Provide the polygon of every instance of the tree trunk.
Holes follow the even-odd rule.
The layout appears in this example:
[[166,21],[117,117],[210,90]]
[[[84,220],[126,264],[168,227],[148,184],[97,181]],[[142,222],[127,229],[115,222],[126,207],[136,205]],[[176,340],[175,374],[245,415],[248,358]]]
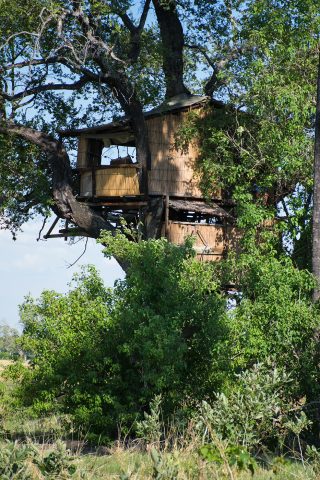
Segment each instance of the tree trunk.
[[175,1],[171,1],[166,4],[163,3],[159,0],[153,0],[154,7],[159,25],[162,42],[163,54],[163,68],[166,84],[166,99],[182,93],[190,93],[188,89],[185,86],[183,80],[183,58],[184,36],[182,26],[177,11]]
[[87,205],[82,203],[78,202],[73,193],[71,174],[71,169],[68,154],[61,143],[45,133],[37,131],[33,129],[15,124],[11,122],[4,122],[0,127],[0,133],[17,135],[34,144],[41,148],[47,156],[49,166],[52,173],[52,192],[54,204],[53,211],[61,218],[69,220],[86,232],[88,236],[95,238],[99,236],[101,230],[115,230],[112,225]]
[[317,87],[316,109],[315,128],[315,136],[314,159],[314,176],[313,199],[313,215],[312,238],[312,270],[317,280],[318,284],[314,290],[313,297],[314,302],[318,301],[320,297],[320,50],[319,53],[319,61],[318,66]]
[[143,107],[140,101],[137,97],[135,89],[129,82],[124,72],[118,72],[118,75],[113,77],[109,76],[105,82],[111,89],[115,98],[117,99],[125,113],[130,118],[134,136],[137,155],[137,160],[142,166],[142,170],[143,180],[142,178],[143,189],[146,196],[148,195],[148,171],[151,167],[151,157],[148,137],[148,133],[145,118],[143,112]]

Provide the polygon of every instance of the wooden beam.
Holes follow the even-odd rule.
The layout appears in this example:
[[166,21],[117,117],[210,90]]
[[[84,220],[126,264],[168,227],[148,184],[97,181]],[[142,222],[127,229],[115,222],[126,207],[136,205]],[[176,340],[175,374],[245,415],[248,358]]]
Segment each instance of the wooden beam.
[[51,238],[61,238],[78,236],[85,237],[89,237],[89,236],[86,232],[82,231],[75,231],[63,232],[63,230],[62,229],[62,233],[46,235],[46,239]]
[[169,195],[166,195],[165,202],[165,236],[167,239],[168,235],[169,217]]
[[50,235],[52,231],[58,222],[59,221],[59,217],[57,216],[52,224],[49,229],[47,233],[42,237],[45,239],[49,238]]
[[115,209],[128,208],[139,208],[143,206],[147,206],[149,204],[145,201],[137,202],[125,202],[121,203],[111,202],[105,202],[101,201],[103,202],[86,202],[87,205],[92,206],[105,206],[114,207]]

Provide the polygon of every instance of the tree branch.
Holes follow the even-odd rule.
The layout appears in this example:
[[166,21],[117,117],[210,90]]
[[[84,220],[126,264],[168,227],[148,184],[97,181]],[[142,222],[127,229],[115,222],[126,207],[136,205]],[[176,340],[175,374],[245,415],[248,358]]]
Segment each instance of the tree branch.
[[146,21],[150,6],[151,0],[146,0],[144,6],[140,19],[138,26],[135,25],[126,12],[116,11],[117,15],[122,19],[123,23],[130,33],[130,44],[129,57],[131,62],[134,63],[136,62],[139,56],[141,49],[141,33],[144,27]]
[[205,59],[213,71],[210,77],[207,81],[204,87],[204,90],[207,96],[212,96],[215,90],[224,83],[219,79],[218,75],[224,66],[230,61],[235,58],[235,51],[231,52],[227,57],[218,61],[214,61],[208,54],[205,48],[195,44],[185,44],[185,47],[189,48],[189,49],[198,51]]
[[94,34],[95,27],[90,20],[90,18],[83,12],[82,8],[81,3],[77,1],[73,1],[73,11],[72,15],[77,19],[79,23],[82,28],[83,33],[90,43],[91,45],[95,45],[98,49],[98,55],[95,51],[93,54],[93,58],[100,60],[99,50],[102,49],[106,55],[110,56],[114,60],[124,65],[125,63],[124,61],[116,56],[113,51],[113,48],[107,45],[100,37],[96,37]]
[[151,0],[146,0],[142,13],[138,27],[139,30],[142,31],[145,25],[146,21],[150,6]]
[[163,67],[166,83],[166,97],[169,98],[182,93],[190,93],[188,89],[185,86],[183,80],[183,56],[184,36],[182,26],[176,8],[176,2],[172,1],[164,5],[160,0],[153,0],[153,3],[159,25],[162,42],[163,54]]
[[53,211],[61,218],[64,218],[76,224],[87,233],[90,237],[97,238],[100,234],[101,230],[109,230],[114,231],[115,227],[87,205],[82,203],[78,202],[73,193],[72,186],[72,179],[70,162],[68,155],[61,142],[46,133],[38,131],[28,127],[22,126],[10,121],[0,123],[0,133],[17,135],[23,138],[27,141],[36,145],[46,154],[48,160],[48,164],[52,173],[52,192],[54,203]]
[[79,80],[71,84],[51,84],[39,85],[35,87],[27,89],[21,92],[11,95],[0,91],[0,97],[4,98],[4,99],[9,101],[13,101],[43,92],[47,91],[68,90],[76,90],[80,88],[86,84],[90,81],[87,77],[83,77]]

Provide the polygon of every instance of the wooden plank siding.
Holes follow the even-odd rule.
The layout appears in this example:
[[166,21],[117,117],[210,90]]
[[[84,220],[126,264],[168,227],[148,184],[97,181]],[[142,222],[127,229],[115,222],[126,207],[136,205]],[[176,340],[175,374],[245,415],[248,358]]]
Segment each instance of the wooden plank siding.
[[[95,186],[95,197],[112,197],[135,196],[140,195],[139,178],[139,168],[132,168],[132,165],[126,166],[122,165],[118,167],[97,168],[94,170]],[[80,196],[87,197],[91,197],[93,192],[92,171],[81,171]]]
[[[240,247],[239,242],[241,238],[241,231],[235,227],[228,225],[214,225],[178,222],[174,221],[169,221],[166,230],[166,237],[171,242],[179,245],[183,244],[187,236],[194,236],[195,238],[194,248],[199,258],[204,261],[221,260],[227,252],[231,250],[237,253],[240,251]],[[163,236],[165,233],[163,227]]]
[[101,197],[108,196],[112,197],[123,196],[135,196],[140,194],[138,173],[138,169],[128,167],[122,168],[114,167],[116,168],[104,169],[96,169],[96,197]]
[[175,148],[175,136],[186,112],[180,112],[178,113],[171,113],[147,119],[147,124],[151,156],[151,169],[148,173],[149,194],[154,195],[167,195],[181,197],[185,197],[202,198],[202,193],[199,187],[199,180],[195,171],[195,163],[198,156],[198,148],[192,141],[185,152]]

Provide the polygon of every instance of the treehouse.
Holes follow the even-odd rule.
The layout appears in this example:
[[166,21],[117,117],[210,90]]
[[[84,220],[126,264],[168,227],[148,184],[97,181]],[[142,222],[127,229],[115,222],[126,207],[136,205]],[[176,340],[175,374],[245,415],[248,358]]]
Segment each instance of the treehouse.
[[209,203],[204,200],[200,187],[196,166],[199,151],[196,142],[191,140],[184,149],[176,145],[176,138],[179,128],[191,110],[202,114],[209,105],[213,108],[224,108],[221,103],[202,96],[182,94],[169,100],[158,107],[144,114],[147,128],[151,157],[147,165],[139,163],[136,155],[135,140],[130,120],[126,116],[114,122],[99,126],[61,132],[62,137],[78,137],[77,163],[76,168],[79,180],[76,200],[89,204],[92,208],[100,209],[101,213],[116,224],[122,216],[128,220],[137,221],[143,217],[145,224],[152,223],[157,215],[159,220],[153,228],[153,237],[165,236],[171,243],[182,244],[187,235],[194,235],[197,255],[204,260],[220,260],[229,249],[237,249],[239,235],[233,224],[233,217],[228,206],[222,197],[221,191],[217,191],[215,196]]

